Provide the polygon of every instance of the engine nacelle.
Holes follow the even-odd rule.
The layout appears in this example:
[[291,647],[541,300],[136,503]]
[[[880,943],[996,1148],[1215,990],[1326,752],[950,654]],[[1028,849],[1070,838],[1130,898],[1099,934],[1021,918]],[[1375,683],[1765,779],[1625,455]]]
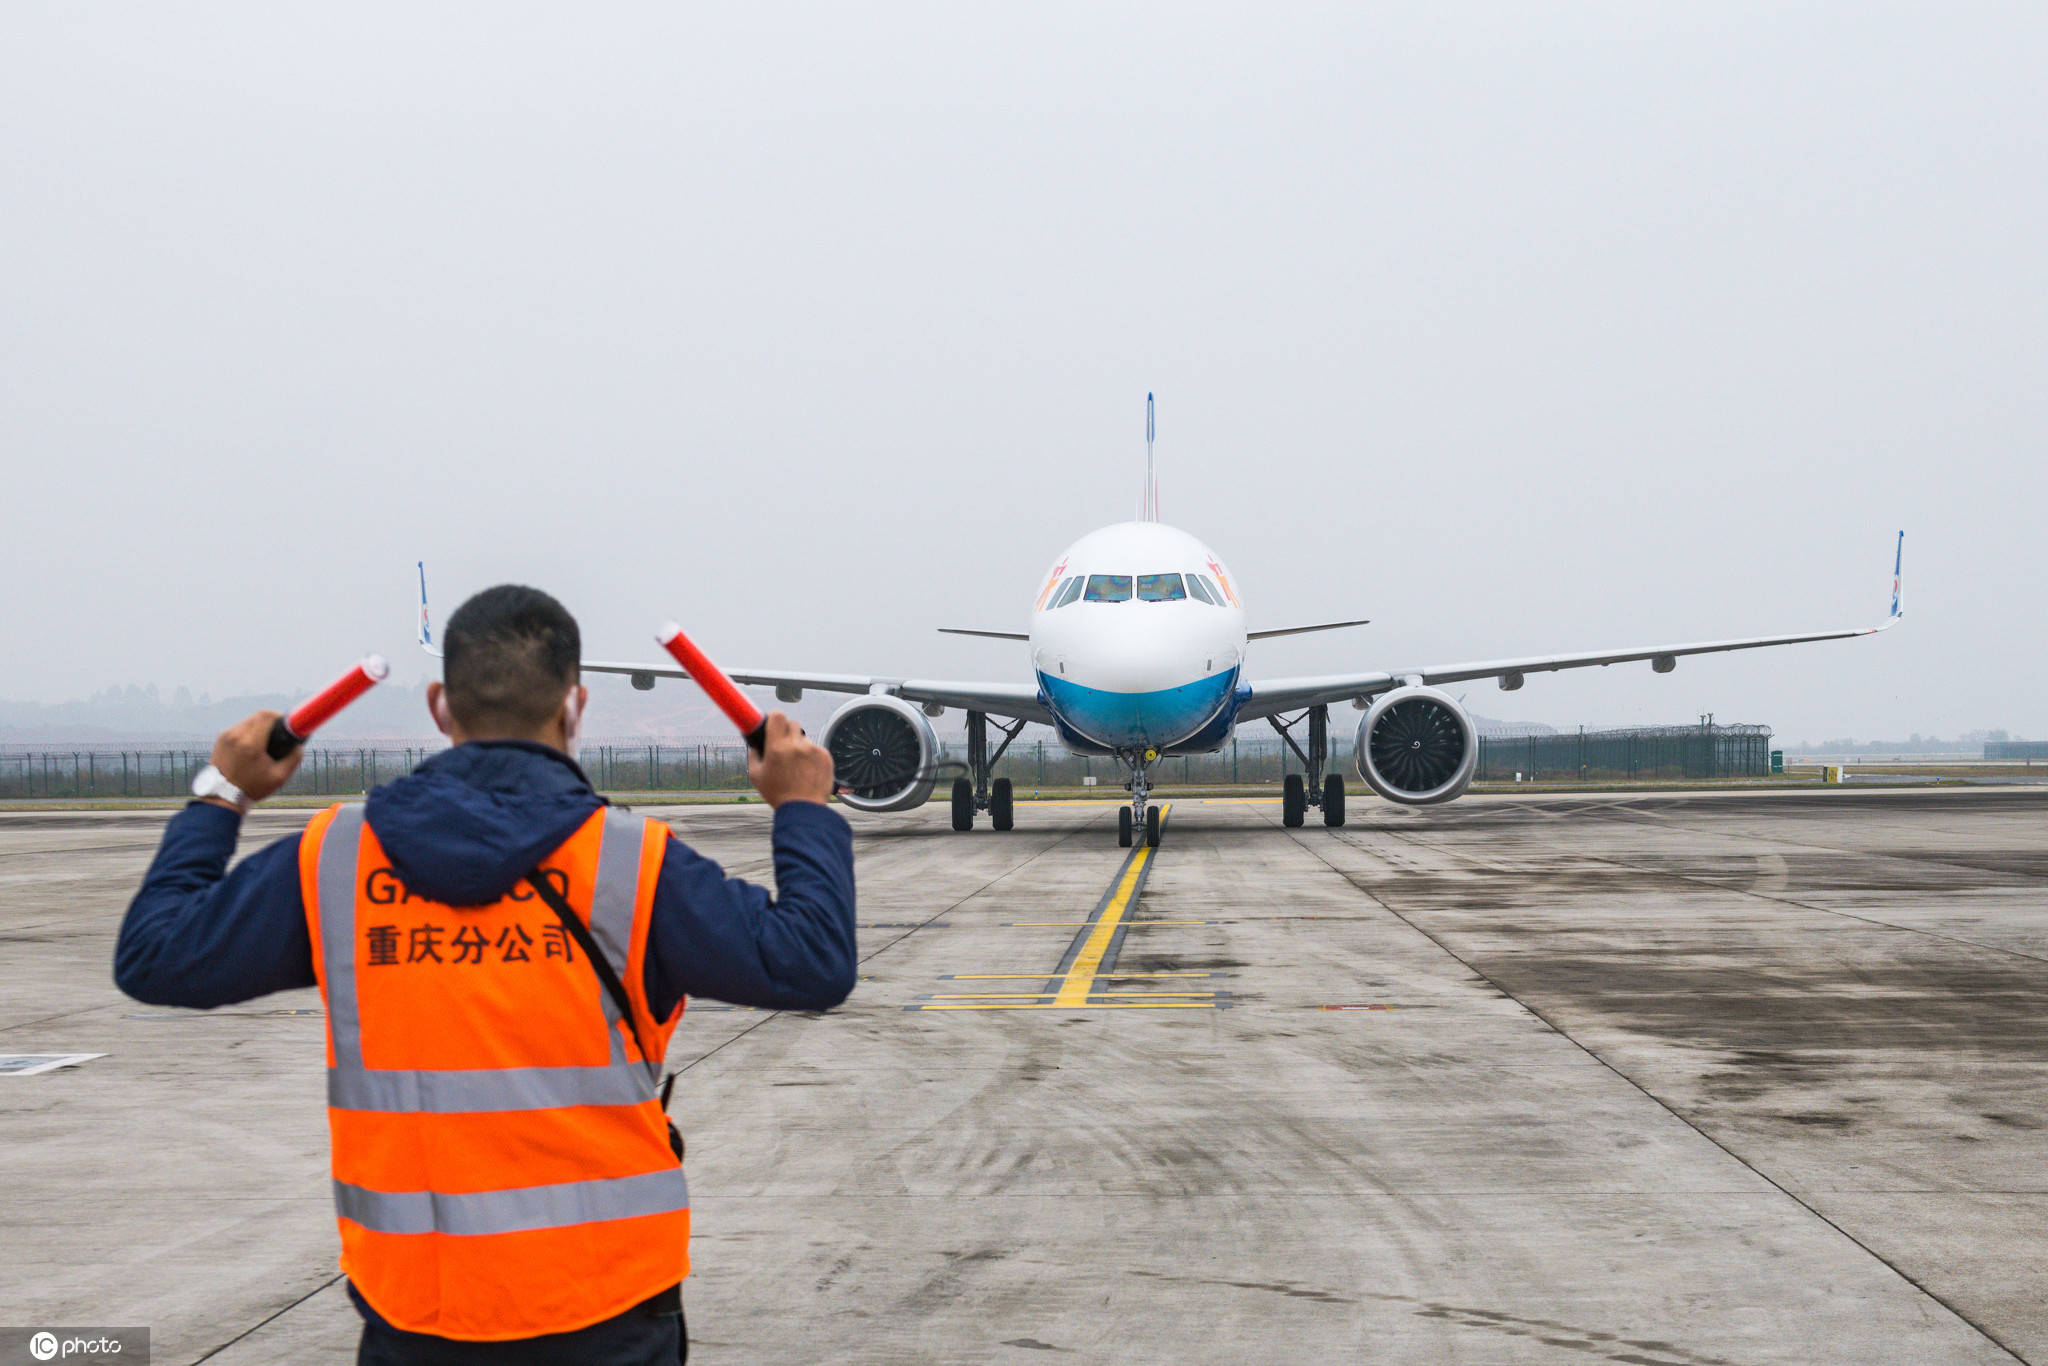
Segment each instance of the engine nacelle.
[[1478,736],[1471,718],[1453,697],[1430,687],[1409,686],[1384,694],[1373,703],[1360,722],[1356,743],[1356,761],[1359,774],[1379,796],[1401,804],[1417,805],[1441,803],[1459,797],[1472,781],[1478,757]]
[[867,695],[850,700],[833,714],[821,734],[820,743],[832,756],[838,777],[850,790],[840,792],[839,801],[865,812],[896,812],[915,808],[931,798],[936,784],[935,768],[940,752],[933,730],[918,707],[891,695]]

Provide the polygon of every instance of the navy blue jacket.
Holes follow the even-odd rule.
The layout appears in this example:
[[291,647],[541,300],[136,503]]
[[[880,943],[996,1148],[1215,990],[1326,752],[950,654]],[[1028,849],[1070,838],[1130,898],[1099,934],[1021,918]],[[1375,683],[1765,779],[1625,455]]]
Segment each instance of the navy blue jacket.
[[[772,844],[779,896],[734,878],[671,836],[659,876],[645,968],[646,995],[658,1019],[686,995],[775,1009],[823,1010],[843,1002],[855,985],[855,890],[850,830],[841,815],[818,803],[790,802],[774,813]],[[299,835],[278,840],[227,871],[241,822],[236,812],[196,801],[168,822],[158,853],[124,919],[115,951],[114,976],[121,991],[148,1004],[208,1008],[316,983],[299,876]],[[604,804],[573,760],[545,746],[520,742],[471,742],[434,756],[412,774],[371,792],[365,816],[407,887],[445,905],[477,905],[497,901]]]

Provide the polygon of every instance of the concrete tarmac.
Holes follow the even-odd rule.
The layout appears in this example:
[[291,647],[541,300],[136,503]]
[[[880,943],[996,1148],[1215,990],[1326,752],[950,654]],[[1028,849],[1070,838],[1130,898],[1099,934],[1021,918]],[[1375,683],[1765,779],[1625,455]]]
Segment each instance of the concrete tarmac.
[[[822,1017],[693,1005],[672,1046],[697,1227],[686,1301],[699,1362],[1606,1363],[2048,1362],[2048,792],[1980,790],[1479,798],[1424,812],[1354,800],[1351,826],[1284,831],[1272,802],[1174,802],[1156,855],[1118,850],[1110,804],[1021,805],[1015,832],[952,835],[941,805],[898,817],[858,817],[862,979],[852,1002]],[[151,1324],[159,1363],[350,1362],[358,1326],[337,1277],[327,1180],[320,1020],[310,991],[204,1015],[139,1006],[114,992],[108,971],[117,920],[154,847],[161,813],[0,813],[0,1050],[108,1056],[44,1076],[0,1076],[0,1323]],[[736,806],[662,809],[683,837],[742,876],[768,877],[765,810]],[[246,847],[295,831],[304,812],[252,816]]]

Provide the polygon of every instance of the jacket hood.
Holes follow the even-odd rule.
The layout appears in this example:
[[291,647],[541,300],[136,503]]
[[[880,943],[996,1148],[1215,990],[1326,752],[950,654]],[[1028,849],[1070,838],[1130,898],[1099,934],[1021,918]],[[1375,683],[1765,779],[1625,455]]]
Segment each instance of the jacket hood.
[[459,745],[424,762],[414,773],[373,790],[366,801],[366,818],[405,885],[419,895],[452,906],[481,906],[498,901],[605,804],[572,759],[545,746],[519,741],[478,741]]

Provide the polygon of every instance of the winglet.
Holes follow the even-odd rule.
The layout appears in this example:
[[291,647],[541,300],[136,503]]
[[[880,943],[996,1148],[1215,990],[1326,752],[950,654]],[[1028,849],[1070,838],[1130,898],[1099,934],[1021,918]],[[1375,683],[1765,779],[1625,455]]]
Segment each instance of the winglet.
[[1872,634],[1886,630],[1897,624],[1903,617],[1902,570],[1904,530],[1900,530],[1895,550],[1894,570],[1890,608],[1885,620],[1875,627],[1866,628],[1858,634]]
[[1902,529],[1898,534],[1897,546],[1895,550],[1895,563],[1891,607],[1887,622],[1895,621],[1902,616],[1902,566],[1903,542],[1905,533]]
[[418,636],[418,642],[423,650],[429,655],[436,658],[442,657],[442,652],[434,646],[432,641],[423,560],[417,564],[420,589],[420,606]]

